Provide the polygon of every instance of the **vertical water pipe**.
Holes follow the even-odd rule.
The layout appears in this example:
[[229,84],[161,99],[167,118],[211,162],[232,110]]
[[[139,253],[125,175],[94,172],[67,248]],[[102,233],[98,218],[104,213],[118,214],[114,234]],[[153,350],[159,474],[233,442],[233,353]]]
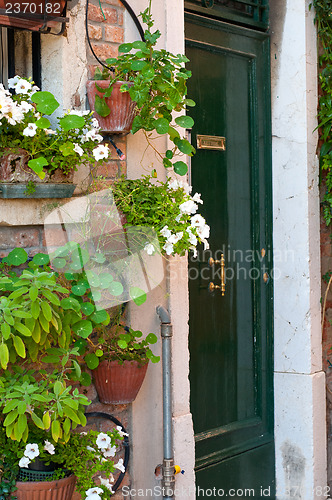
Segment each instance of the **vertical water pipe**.
[[175,482],[174,469],[173,444],[172,433],[172,405],[171,382],[171,357],[172,327],[168,311],[163,306],[157,306],[156,311],[159,316],[161,324],[162,350],[162,367],[163,389],[163,451],[164,455],[162,467],[162,491],[164,500],[172,500],[174,497],[174,486]]

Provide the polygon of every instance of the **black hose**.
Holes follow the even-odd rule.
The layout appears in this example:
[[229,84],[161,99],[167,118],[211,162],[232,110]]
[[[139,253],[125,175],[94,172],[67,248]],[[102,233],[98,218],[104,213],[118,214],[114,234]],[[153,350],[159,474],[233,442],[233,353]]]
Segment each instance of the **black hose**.
[[[117,479],[112,489],[115,493],[121,484],[127,470],[130,456],[129,441],[128,436],[124,436],[123,444],[125,449],[124,464],[125,472],[121,472]],[[89,412],[84,414],[87,417],[97,417],[104,418],[110,420],[117,425],[121,426],[123,433],[128,433],[123,425],[117,418],[112,415],[106,413],[100,412]]]
[[[143,41],[145,42],[144,31],[136,15],[133,10],[127,2],[126,0],[120,0],[120,1],[128,11],[134,22],[138,30],[142,40]],[[110,67],[106,65],[99,59],[94,50],[91,43],[89,35],[88,26],[88,16],[89,0],[87,0],[86,3],[86,9],[85,22],[86,34],[89,47],[93,55],[98,62],[100,64],[104,67],[110,70]]]

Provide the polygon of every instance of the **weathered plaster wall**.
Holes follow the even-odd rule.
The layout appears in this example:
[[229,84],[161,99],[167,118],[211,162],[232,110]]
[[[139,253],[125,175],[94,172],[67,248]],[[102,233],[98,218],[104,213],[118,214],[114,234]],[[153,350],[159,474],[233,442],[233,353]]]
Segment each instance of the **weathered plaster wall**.
[[274,251],[285,258],[275,258],[275,294],[274,298],[275,316],[275,424],[277,496],[281,500],[288,498],[287,491],[291,488],[291,497],[305,500],[321,498],[321,489],[326,486],[325,392],[325,381],[321,361],[319,228],[318,164],[316,156],[317,133],[313,131],[316,126],[317,92],[317,77],[316,34],[313,22],[313,13],[309,13],[307,0],[278,0],[271,3],[272,120],[273,134],[274,235]]

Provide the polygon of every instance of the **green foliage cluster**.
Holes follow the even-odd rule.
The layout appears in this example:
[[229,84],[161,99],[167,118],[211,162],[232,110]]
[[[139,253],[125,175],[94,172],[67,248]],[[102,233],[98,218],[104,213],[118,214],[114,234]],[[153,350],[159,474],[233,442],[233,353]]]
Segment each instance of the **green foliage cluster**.
[[155,47],[161,35],[160,30],[152,31],[154,23],[150,12],[151,2],[149,6],[141,15],[143,22],[148,26],[144,33],[145,41],[136,41],[132,43],[125,43],[119,46],[120,57],[107,59],[106,63],[109,67],[109,72],[104,68],[103,73],[98,69],[95,75],[95,79],[110,78],[109,88],[103,89],[96,84],[98,91],[104,94],[103,99],[96,95],[95,108],[97,113],[102,116],[106,116],[111,112],[104,99],[112,94],[112,85],[117,81],[124,82],[120,91],[128,92],[137,105],[136,114],[132,127],[132,134],[143,129],[149,141],[154,130],[160,135],[167,134],[174,145],[173,149],[167,151],[166,155],[159,152],[154,148],[166,168],[173,168],[178,175],[185,175],[188,167],[184,161],[178,160],[173,162],[173,158],[180,153],[192,156],[196,151],[186,138],[180,136],[177,127],[190,128],[194,125],[194,120],[190,117],[185,115],[177,116],[172,124],[172,113],[184,111],[186,107],[195,106],[195,102],[187,97],[187,89],[186,82],[192,73],[183,66],[188,62],[187,56],[180,54],[175,55],[163,49],[158,50]]
[[332,133],[331,129],[332,125],[332,4],[330,0],[313,0],[309,7],[314,7],[315,11],[315,22],[317,26],[319,40],[321,47],[321,52],[319,58],[319,64],[320,70],[319,75],[319,79],[321,90],[321,95],[319,99],[318,120],[318,126],[320,130],[320,139],[322,142],[320,149],[320,166],[325,178],[326,192],[323,201],[323,214],[327,225],[330,224],[332,217]]

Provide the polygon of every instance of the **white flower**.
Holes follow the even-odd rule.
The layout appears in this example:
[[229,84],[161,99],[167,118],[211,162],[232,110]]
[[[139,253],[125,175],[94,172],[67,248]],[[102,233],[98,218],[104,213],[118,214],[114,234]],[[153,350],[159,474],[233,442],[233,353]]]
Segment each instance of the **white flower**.
[[55,449],[54,445],[47,440],[44,443],[44,450],[48,452],[48,453],[52,455],[55,454]]
[[176,244],[183,236],[183,232],[182,231],[174,234],[173,234],[167,238],[167,242],[172,244]]
[[103,456],[106,458],[113,457],[115,455],[116,451],[116,446],[110,446],[110,443],[105,450],[104,448],[103,451]]
[[35,85],[34,85],[31,90],[30,95],[31,96],[35,93],[41,89],[37,86]]
[[44,130],[46,134],[47,135],[55,135],[57,132],[52,129],[46,129]]
[[29,82],[23,79],[19,79],[19,80],[15,86],[15,92],[18,94],[28,94],[32,88],[32,84]]
[[191,226],[196,227],[201,227],[205,226],[205,219],[199,214],[197,214],[192,217],[191,218]]
[[116,428],[118,432],[121,437],[128,436],[130,435],[122,430],[121,426],[116,426]]
[[96,440],[96,443],[99,449],[106,449],[111,442],[111,438],[107,434],[100,432]]
[[109,150],[107,146],[105,145],[100,145],[95,148],[94,147],[93,153],[92,151],[94,157],[96,160],[97,161],[99,160],[108,158],[109,152]]
[[8,79],[8,87],[10,90],[10,88],[14,89],[21,78],[17,75],[15,77],[11,78]]
[[90,500],[99,500],[101,499],[100,494],[104,492],[103,491],[102,488],[96,487],[95,487],[87,490],[86,491],[86,498]]
[[198,206],[193,200],[189,200],[187,201],[182,203],[179,207],[181,213],[190,214],[195,214],[198,208]]
[[173,190],[177,190],[179,186],[179,184],[178,180],[174,178],[175,179],[168,180],[168,188]]
[[23,456],[20,460],[18,465],[19,465],[20,468],[27,468],[30,463],[30,459],[27,457]]
[[160,232],[163,237],[168,238],[171,236],[171,231],[169,230],[167,225],[165,225]]
[[192,227],[188,227],[186,230],[188,233],[189,237],[189,241],[191,244],[192,245],[196,246],[197,244],[197,239],[196,235],[192,233]]
[[90,112],[89,110],[88,110],[71,110],[66,114],[73,115],[81,116],[85,116],[91,113]]
[[74,151],[80,155],[78,156],[82,156],[84,154],[84,150],[76,143],[74,143]]
[[82,139],[83,142],[90,140],[101,142],[103,141],[103,137],[99,134],[97,132],[95,128],[92,128],[92,129],[88,131]]
[[155,249],[153,245],[154,244],[148,243],[147,243],[144,248],[144,249],[148,255],[153,255],[155,251]]
[[205,238],[209,238],[210,231],[210,227],[206,224],[204,224],[204,226],[197,227],[197,233],[199,237],[203,240]]
[[180,222],[180,220],[183,224],[184,221],[181,221],[181,219],[183,215],[181,212],[175,219],[176,222]]
[[193,251],[193,255],[195,259],[197,256],[197,250],[195,246],[190,246],[189,249]]
[[20,107],[21,111],[25,114],[31,110],[32,109],[34,109],[32,105],[26,101],[22,101],[20,105]]
[[97,119],[96,118],[92,118],[92,122],[91,123],[93,128],[97,129],[98,132],[100,129],[99,123]]
[[100,476],[99,475],[100,483],[103,485],[112,493],[114,493],[112,489],[112,484],[110,483],[114,481],[114,479],[112,475],[111,476],[111,481],[107,479],[105,479]]
[[199,193],[195,193],[193,197],[192,196],[192,200],[196,202],[197,203],[203,204],[203,200],[201,200],[201,194]]
[[165,251],[167,255],[171,255],[173,253],[174,249],[173,244],[168,242],[166,242],[164,246],[163,247],[163,248]]
[[86,448],[88,451],[95,452],[96,450],[92,447],[88,445]]
[[24,115],[22,111],[19,106],[14,103],[12,103],[9,109],[4,110],[4,109],[1,110],[4,116],[8,121],[11,125],[16,125],[16,123],[20,123],[24,118]]
[[123,464],[123,459],[119,459],[118,463],[113,465],[115,466],[114,467],[124,473],[125,472],[125,468]]
[[26,446],[24,453],[25,456],[32,460],[38,456],[39,456],[39,449],[37,444],[35,443],[28,443]]
[[28,123],[28,125],[23,131],[23,135],[25,136],[32,137],[36,135],[37,127],[37,125],[33,123]]
[[206,250],[210,248],[209,245],[208,241],[204,238],[201,238],[202,243],[203,241],[204,246],[204,250]]

